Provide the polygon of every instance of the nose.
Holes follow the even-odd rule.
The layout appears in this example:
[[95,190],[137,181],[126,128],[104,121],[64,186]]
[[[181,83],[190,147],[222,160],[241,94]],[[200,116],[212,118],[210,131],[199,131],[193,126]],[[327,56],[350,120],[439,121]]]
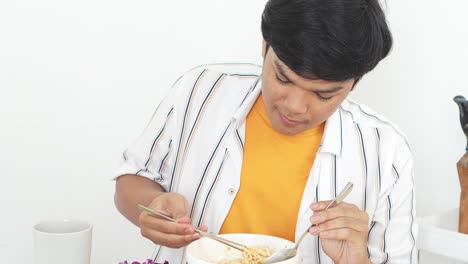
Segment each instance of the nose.
[[298,115],[307,113],[309,106],[307,99],[307,97],[305,93],[299,89],[293,89],[285,98],[284,105],[289,114]]

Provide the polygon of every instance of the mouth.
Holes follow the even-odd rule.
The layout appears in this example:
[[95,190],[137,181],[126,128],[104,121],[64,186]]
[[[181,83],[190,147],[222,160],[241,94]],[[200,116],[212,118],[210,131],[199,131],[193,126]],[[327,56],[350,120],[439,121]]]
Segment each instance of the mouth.
[[284,115],[280,112],[279,111],[279,115],[284,125],[288,127],[294,127],[299,125],[303,123],[302,121],[298,121],[298,120],[291,119]]

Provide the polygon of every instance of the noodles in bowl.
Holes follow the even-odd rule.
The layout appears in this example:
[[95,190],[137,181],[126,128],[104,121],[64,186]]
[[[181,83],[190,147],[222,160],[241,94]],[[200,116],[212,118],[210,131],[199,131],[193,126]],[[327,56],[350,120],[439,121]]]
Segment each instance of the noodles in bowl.
[[240,259],[228,260],[222,260],[217,264],[261,264],[272,254],[273,250],[268,247],[261,247],[257,246],[259,247],[248,247],[242,252],[242,256]]
[[[276,251],[281,249],[293,247],[295,243],[281,238],[271,236],[254,234],[223,234],[222,237],[246,245],[248,249],[243,252],[229,247],[223,244],[208,238],[202,238],[190,244],[187,248],[186,256],[187,256],[187,264],[261,264],[265,259]],[[294,264],[299,263],[297,257],[281,262],[277,264]]]

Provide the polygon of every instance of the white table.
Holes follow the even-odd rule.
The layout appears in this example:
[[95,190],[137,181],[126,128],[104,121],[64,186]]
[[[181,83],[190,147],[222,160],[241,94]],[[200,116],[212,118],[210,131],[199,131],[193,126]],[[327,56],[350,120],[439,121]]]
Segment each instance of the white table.
[[454,260],[468,263],[468,235],[464,234],[458,232],[459,210],[460,209],[457,208],[433,215],[419,218],[419,231],[417,245],[419,250],[430,252],[434,254],[441,255]]

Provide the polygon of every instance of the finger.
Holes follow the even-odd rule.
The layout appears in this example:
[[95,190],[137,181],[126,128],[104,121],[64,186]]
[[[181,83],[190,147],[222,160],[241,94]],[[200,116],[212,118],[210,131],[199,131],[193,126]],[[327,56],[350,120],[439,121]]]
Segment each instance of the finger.
[[177,223],[184,224],[189,224],[191,223],[190,218],[186,216],[182,216],[181,218],[176,219]]
[[353,229],[354,231],[367,233],[368,231],[368,227],[367,222],[363,221],[364,220],[348,217],[341,217],[331,220],[327,221],[318,225],[312,226],[309,230],[310,234],[317,235],[321,232],[336,229],[346,228]]
[[168,233],[161,232],[157,230],[145,228],[142,228],[141,231],[142,236],[146,237],[152,241],[156,244],[173,248],[177,248],[185,246],[198,239],[201,237],[200,234],[196,233],[188,235],[166,234]]
[[310,209],[314,211],[324,210],[331,202],[333,200],[323,200],[325,201],[321,201],[315,202],[310,205]]
[[140,218],[140,226],[150,229],[158,230],[158,231],[170,234],[185,235],[194,233],[194,229],[190,224],[170,222],[170,221],[151,216],[143,212]]
[[[161,209],[152,209],[170,218],[174,219],[178,223],[190,224],[190,218],[184,215],[182,214],[184,213],[180,213],[178,214],[183,216],[176,218],[173,216],[174,214],[167,210]],[[159,218],[164,220],[168,220],[158,216],[154,216],[154,217]],[[151,216],[153,216],[152,214]]]
[[362,211],[357,205],[350,203],[343,202],[338,205],[341,207],[346,208],[352,210],[358,211],[360,212],[364,212],[366,211]]
[[353,207],[343,206],[338,206],[336,207],[327,209],[322,211],[316,212],[311,216],[310,220],[312,224],[316,224],[317,225],[330,220],[340,217],[349,217],[362,220],[363,221],[367,223],[368,221],[368,216],[366,212],[361,211],[358,209]]
[[204,231],[204,232],[208,232],[208,227],[206,225],[202,225],[198,227],[198,229]]
[[190,223],[190,218],[188,216],[186,211],[184,210],[183,210],[172,211],[171,216],[172,218],[179,222],[185,222],[189,221]]
[[347,215],[351,216],[357,219],[361,219],[365,222],[368,223],[369,219],[369,217],[366,211],[361,210],[359,207],[354,204],[343,202],[336,207],[332,208],[330,208],[330,210],[336,208],[344,208],[348,214]]
[[349,228],[339,228],[341,229],[336,229],[320,232],[319,235],[320,239],[333,240],[348,241],[354,243],[366,243],[362,241],[367,241],[367,233],[365,233],[359,232]]
[[[310,209],[313,211],[318,211],[325,210],[329,205],[329,204],[333,202],[333,200],[325,200],[323,201],[315,202],[310,205]],[[354,204],[347,203],[345,202],[341,202],[335,207],[340,206],[348,208],[355,208],[359,210],[359,208]],[[333,208],[332,206],[331,208]]]

